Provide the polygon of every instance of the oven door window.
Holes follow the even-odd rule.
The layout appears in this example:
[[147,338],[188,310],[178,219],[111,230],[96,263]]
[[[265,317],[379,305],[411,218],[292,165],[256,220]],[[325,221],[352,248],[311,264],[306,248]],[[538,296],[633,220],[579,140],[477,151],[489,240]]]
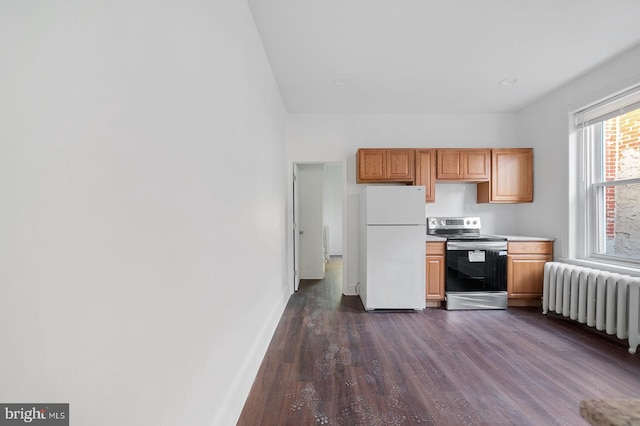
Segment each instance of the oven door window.
[[506,251],[502,250],[448,250],[446,253],[446,263],[447,267],[446,282],[446,291],[451,292],[505,291],[506,291]]

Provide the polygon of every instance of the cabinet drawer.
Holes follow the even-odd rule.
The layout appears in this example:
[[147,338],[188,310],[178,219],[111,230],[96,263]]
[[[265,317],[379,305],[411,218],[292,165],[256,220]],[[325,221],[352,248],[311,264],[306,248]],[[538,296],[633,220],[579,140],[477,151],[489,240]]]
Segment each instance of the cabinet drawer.
[[426,255],[444,255],[445,253],[445,243],[443,242],[427,242],[426,245]]
[[508,242],[508,254],[552,254],[553,246],[553,242],[549,241],[548,242],[530,241],[525,242]]

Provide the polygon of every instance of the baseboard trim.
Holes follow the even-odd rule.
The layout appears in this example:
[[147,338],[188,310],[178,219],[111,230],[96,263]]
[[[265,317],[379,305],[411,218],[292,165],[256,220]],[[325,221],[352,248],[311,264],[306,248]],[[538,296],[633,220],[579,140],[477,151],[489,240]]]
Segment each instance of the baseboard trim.
[[357,284],[358,283],[350,285],[344,286],[343,287],[343,294],[346,296],[357,296],[357,287],[356,289]]
[[225,426],[237,423],[256,376],[258,372],[267,350],[291,295],[289,290],[282,294],[280,303],[273,308],[266,319],[246,357],[239,368],[239,373],[233,382],[229,385],[227,395],[221,404],[221,408],[213,419],[212,426]]

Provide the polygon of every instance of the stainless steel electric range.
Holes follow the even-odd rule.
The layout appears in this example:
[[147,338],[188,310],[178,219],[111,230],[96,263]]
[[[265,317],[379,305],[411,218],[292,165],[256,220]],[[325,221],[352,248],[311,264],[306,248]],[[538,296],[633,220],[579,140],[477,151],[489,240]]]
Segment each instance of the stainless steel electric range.
[[446,271],[446,310],[491,309],[507,309],[507,285],[506,276],[507,254],[507,238],[480,234],[481,225],[479,217],[428,217],[427,222],[427,234],[446,238],[446,251],[445,255]]

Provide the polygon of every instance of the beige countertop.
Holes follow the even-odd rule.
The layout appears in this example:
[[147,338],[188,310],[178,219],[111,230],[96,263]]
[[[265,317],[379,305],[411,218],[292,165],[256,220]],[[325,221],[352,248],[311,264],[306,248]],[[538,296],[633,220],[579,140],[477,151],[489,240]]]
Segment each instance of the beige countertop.
[[528,236],[510,235],[495,235],[498,236],[507,238],[508,241],[520,241],[524,242],[529,241],[555,241],[555,238],[541,237]]
[[640,400],[584,400],[580,402],[580,414],[591,426],[630,426],[640,424]]
[[[507,235],[491,234],[501,237],[505,237],[509,241],[520,241],[524,242],[529,241],[555,241],[554,238],[541,237],[525,236]],[[441,242],[446,241],[446,238],[437,236],[430,235],[426,235],[425,242]]]

